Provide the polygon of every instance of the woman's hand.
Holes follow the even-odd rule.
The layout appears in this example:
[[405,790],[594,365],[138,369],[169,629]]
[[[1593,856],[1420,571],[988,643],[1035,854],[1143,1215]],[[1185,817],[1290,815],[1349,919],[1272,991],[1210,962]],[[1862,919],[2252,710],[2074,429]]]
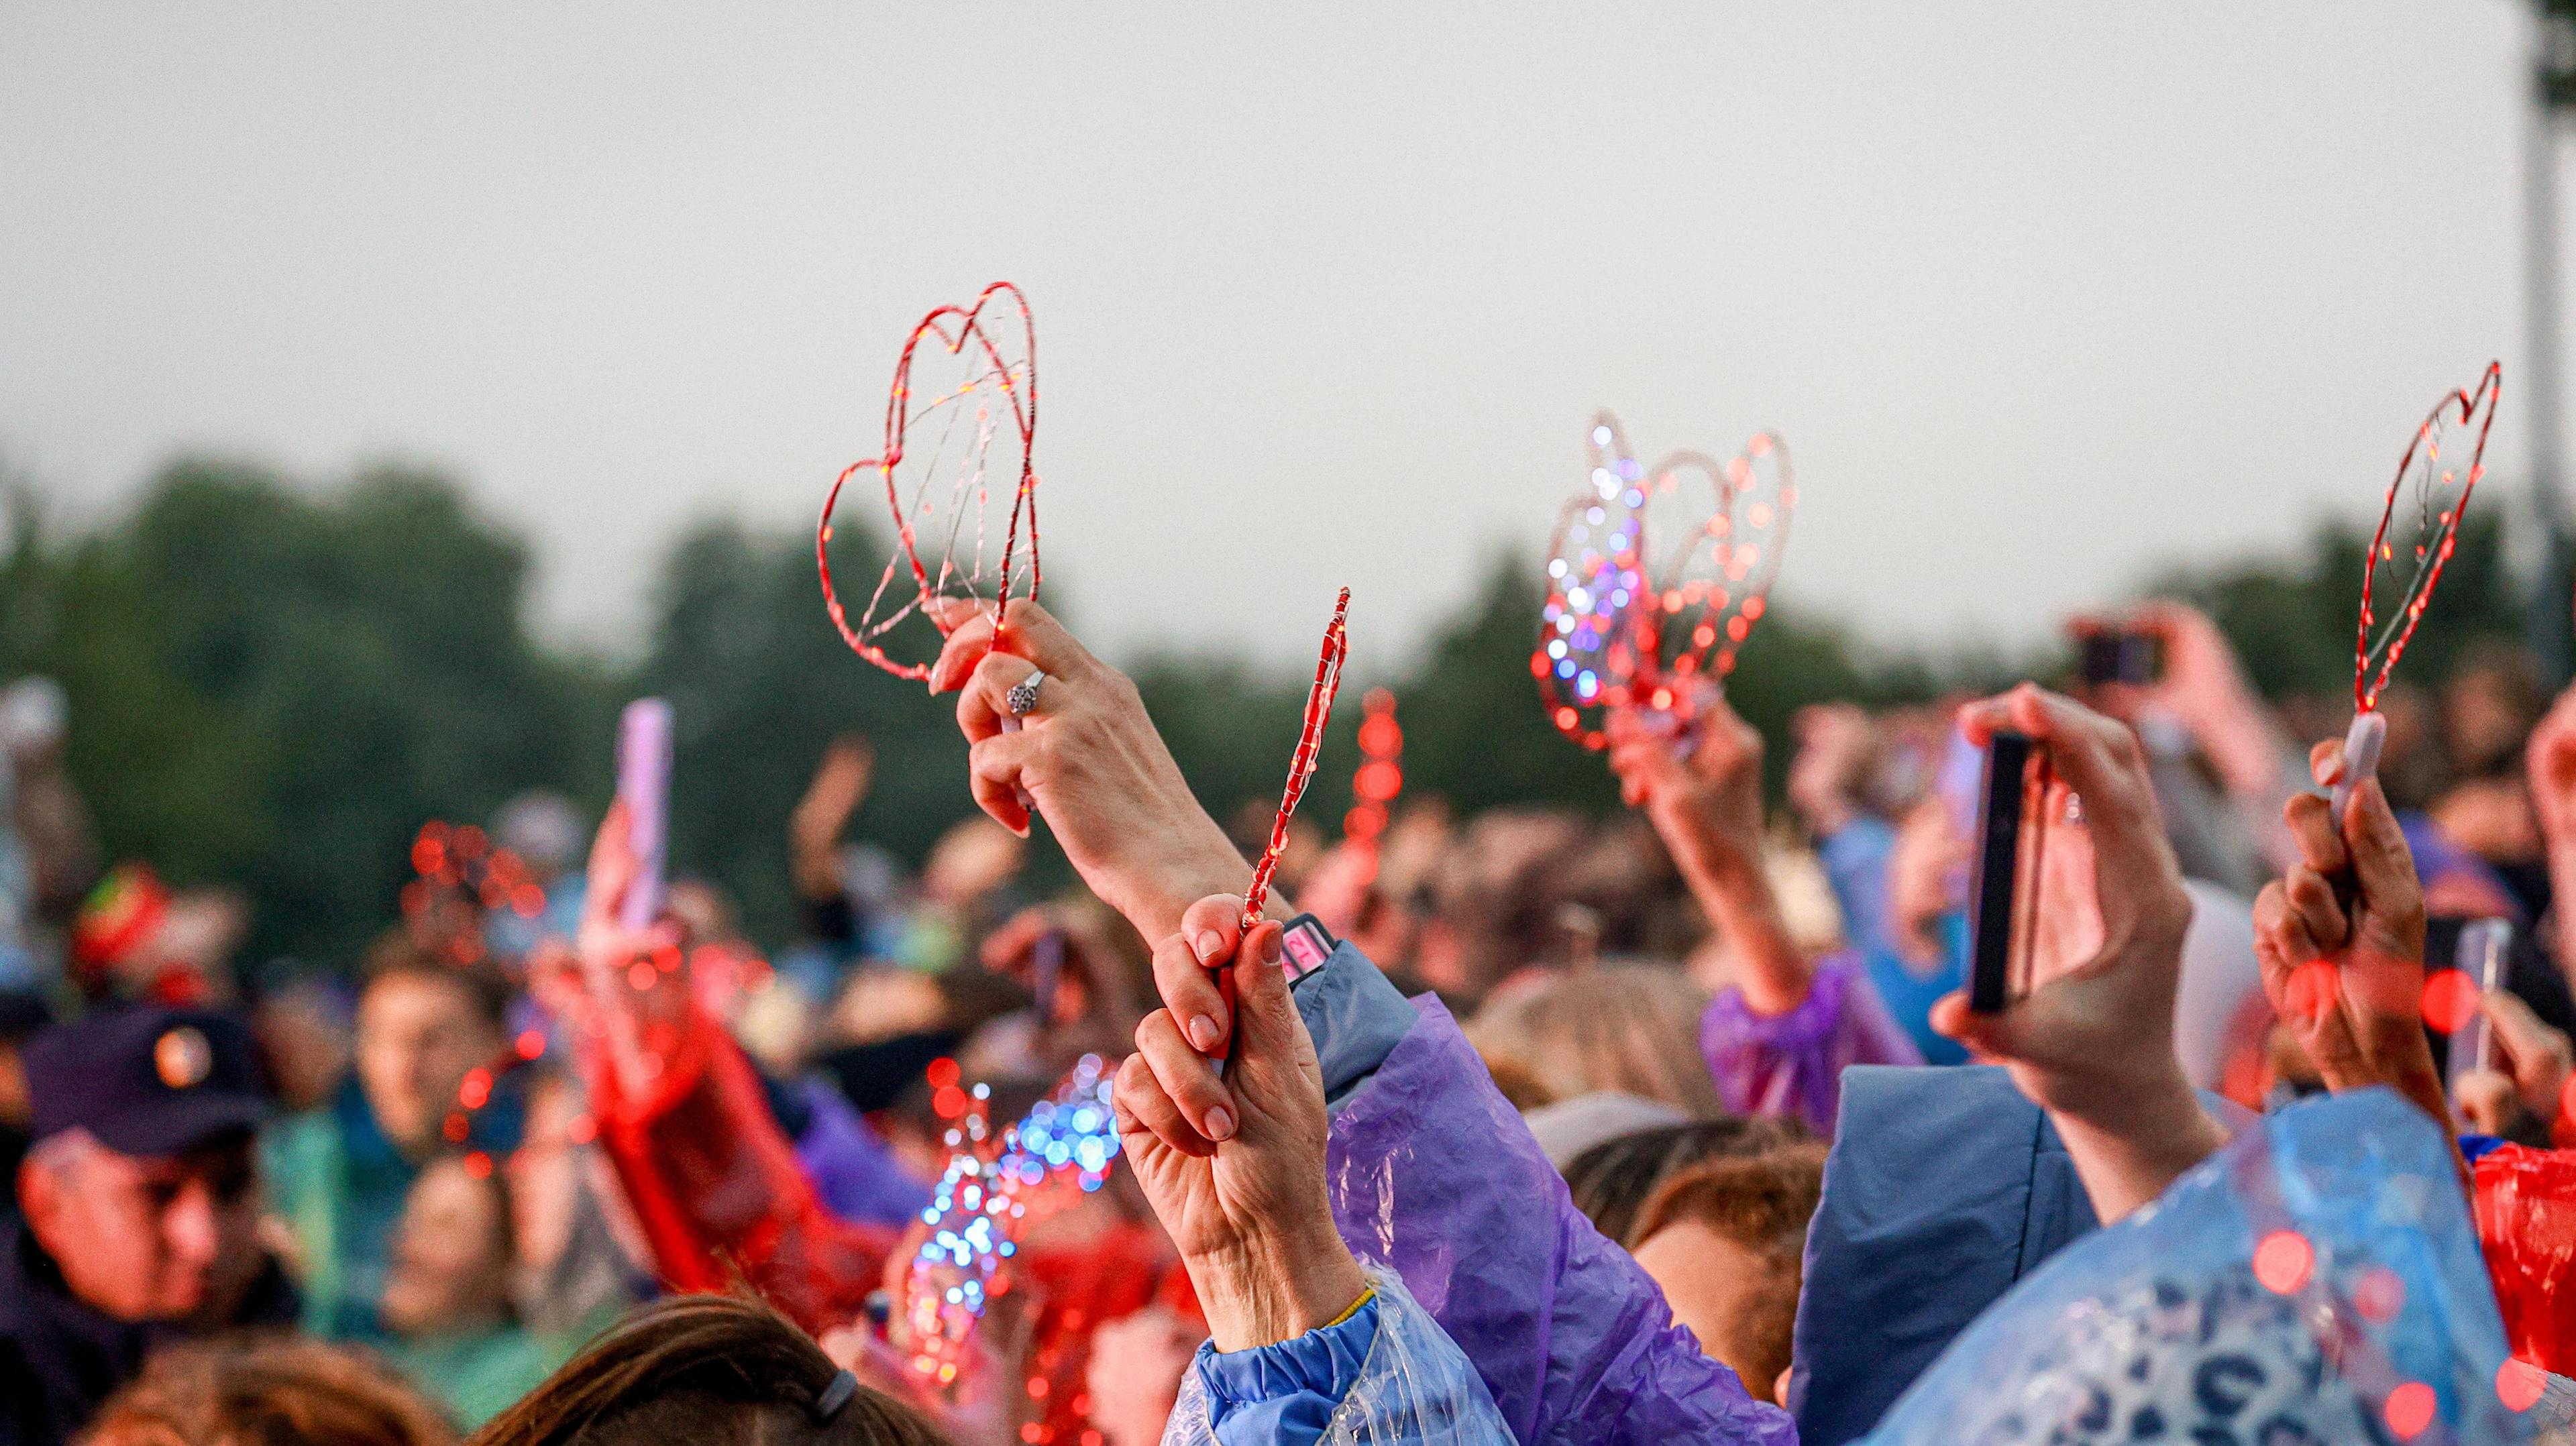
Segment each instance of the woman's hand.
[[[2330,1089],[2339,1091],[2373,1085],[2391,1085],[2448,1127],[2449,1110],[2423,1027],[2425,908],[2420,886],[2402,830],[2377,780],[2365,779],[2353,792],[2343,820],[2333,820],[2327,798],[2303,793],[2284,806],[2284,822],[2300,853],[2300,862],[2258,896],[2254,911],[2257,954],[2274,1011],[2290,1028]],[[2313,776],[2325,787],[2341,781],[2343,765],[2340,741],[2329,740],[2312,753]]]
[[[1191,793],[1130,680],[1092,654],[1036,603],[1024,599],[1010,602],[998,631],[988,613],[977,612],[956,625],[929,677],[933,692],[959,691],[958,724],[970,744],[971,788],[980,807],[1003,826],[1025,836],[1033,804],[1088,885],[1151,941],[1173,933],[1192,900],[1249,886],[1250,867]],[[1006,730],[1009,691],[1040,670],[1047,675],[1020,727]]]
[[[2155,598],[2134,608],[2115,624],[2159,639],[2162,655],[2161,676],[2145,684],[2112,683],[2100,688],[2105,709],[2133,723],[2146,707],[2160,707],[2182,722],[2220,772],[2230,793],[2244,800],[2262,800],[2265,809],[2280,796],[2283,752],[2291,745],[2247,677],[2231,644],[2208,615],[2181,601]],[[2077,632],[2115,625],[2097,619],[2080,619]]]
[[2100,1216],[2106,1224],[2158,1195],[2171,1180],[2226,1142],[2225,1132],[2202,1109],[2186,1081],[2171,1039],[2183,939],[2192,912],[2176,860],[2159,824],[2143,751],[2129,728],[2026,683],[2011,693],[1966,706],[1960,717],[1969,741],[1984,746],[1998,729],[2018,730],[2046,748],[2056,772],[2081,801],[2084,834],[2091,847],[2090,878],[2052,876],[2040,906],[2063,916],[2042,922],[2044,935],[2099,943],[2074,957],[2045,961],[2030,993],[1994,1015],[1972,1012],[1963,991],[1944,997],[1931,1013],[1933,1028],[2008,1066],[2019,1089],[2052,1114]]
[[1727,939],[1743,969],[1736,982],[1755,1013],[1776,1016],[1796,1007],[1806,996],[1810,975],[1806,961],[1782,922],[1760,858],[1764,815],[1761,787],[1762,738],[1711,688],[1699,715],[1688,726],[1697,746],[1690,747],[1664,719],[1621,710],[1609,719],[1609,764],[1621,785],[1623,801],[1644,811],[1715,928]]
[[[1241,1350],[1289,1339],[1339,1318],[1366,1292],[1366,1278],[1333,1226],[1325,1184],[1326,1116],[1317,1053],[1289,997],[1279,924],[1260,920],[1246,937],[1236,937],[1241,898],[1224,895],[1200,900],[1155,951],[1157,981],[1195,978],[1196,989],[1174,990],[1192,1001],[1150,1014],[1136,1033],[1137,1051],[1119,1071],[1114,1097],[1124,1151],[1153,1209],[1179,1250],[1220,1350]],[[1227,1038],[1207,1017],[1218,1005],[1206,964],[1232,970],[1242,1039],[1222,1080],[1212,1059],[1225,1057]],[[1188,1009],[1197,1033],[1188,1036],[1174,1009]]]

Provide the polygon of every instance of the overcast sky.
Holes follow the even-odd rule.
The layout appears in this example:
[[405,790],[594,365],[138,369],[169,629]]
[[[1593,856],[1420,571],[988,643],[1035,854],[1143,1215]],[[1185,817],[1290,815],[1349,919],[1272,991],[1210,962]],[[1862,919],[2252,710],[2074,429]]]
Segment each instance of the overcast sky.
[[674,529],[712,511],[801,526],[840,466],[873,450],[896,347],[922,311],[1004,277],[1024,286],[1039,324],[1049,578],[1114,652],[1160,641],[1308,657],[1335,584],[1352,585],[1355,663],[1399,664],[1502,540],[1536,541],[1580,476],[1587,415],[1610,406],[1643,451],[1732,448],[1763,426],[1787,435],[1803,491],[1782,589],[1887,638],[2034,638],[2066,607],[2120,593],[2169,558],[2293,539],[2323,509],[2363,510],[2433,398],[2503,357],[2508,399],[2490,471],[2518,486],[2524,461],[2518,253],[2523,11],[2508,0],[1961,4],[1473,4],[1374,5],[0,5],[0,458],[88,515],[106,515],[182,448],[242,454],[323,479],[387,456],[442,465],[540,546],[540,615],[556,637],[631,647],[647,570]]

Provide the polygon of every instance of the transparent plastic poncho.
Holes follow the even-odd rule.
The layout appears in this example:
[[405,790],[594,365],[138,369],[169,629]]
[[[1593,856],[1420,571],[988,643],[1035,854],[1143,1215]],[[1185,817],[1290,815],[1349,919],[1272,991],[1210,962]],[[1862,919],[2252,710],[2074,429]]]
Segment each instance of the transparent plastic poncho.
[[2429,1119],[2393,1094],[2375,1090],[2309,1101],[2266,1119],[2131,1218],[2071,1245],[1982,1314],[1891,1409],[1867,1441],[1879,1446],[2014,1446],[2020,1443],[2190,1442],[2277,1446],[2350,1442],[2423,1446],[2526,1441],[2537,1421],[2531,1398],[2510,1409],[2505,1338],[2449,1143]]
[[[1509,1446],[1513,1440],[1475,1368],[1391,1271],[1372,1267],[1366,1271],[1377,1293],[1378,1329],[1359,1372],[1337,1406],[1316,1446]],[[1198,1371],[1186,1372],[1162,1439],[1165,1446],[1215,1446],[1208,1399]]]

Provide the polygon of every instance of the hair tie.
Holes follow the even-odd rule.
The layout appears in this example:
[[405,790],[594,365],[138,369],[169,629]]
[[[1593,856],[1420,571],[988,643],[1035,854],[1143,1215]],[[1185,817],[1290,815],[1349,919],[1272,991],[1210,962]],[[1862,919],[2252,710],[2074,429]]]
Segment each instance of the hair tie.
[[829,1424],[857,1393],[859,1381],[851,1371],[843,1369],[836,1374],[817,1397],[811,1411],[811,1417],[816,1425]]

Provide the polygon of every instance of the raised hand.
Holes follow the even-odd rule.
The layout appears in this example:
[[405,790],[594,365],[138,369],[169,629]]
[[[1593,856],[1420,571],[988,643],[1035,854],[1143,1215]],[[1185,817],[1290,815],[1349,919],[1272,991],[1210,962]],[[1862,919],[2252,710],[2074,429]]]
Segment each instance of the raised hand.
[[2159,824],[2143,751],[2132,731],[2065,698],[2027,685],[1965,707],[1960,722],[1970,741],[1983,745],[2000,729],[2018,730],[2046,748],[2056,773],[2079,800],[2085,849],[2049,847],[2061,866],[2043,883],[2041,935],[2057,944],[2043,951],[2030,993],[1994,1015],[1972,1012],[1964,991],[1943,998],[1930,1016],[1934,1028],[2009,1068],[2019,1089],[2051,1114],[2105,1223],[2150,1200],[2184,1170],[2226,1142],[2224,1132],[2193,1097],[2173,1047],[2172,1024],[2190,905],[2174,855]]
[[[2448,1106],[2423,1028],[2425,908],[2420,885],[2401,829],[2377,780],[2367,778],[2353,791],[2343,819],[2334,820],[2326,798],[2304,793],[2286,804],[2283,817],[2301,860],[2258,896],[2254,912],[2257,954],[2274,1011],[2288,1025],[2331,1090],[2390,1085],[2448,1125]],[[2342,780],[2341,741],[2328,740],[2312,753],[2312,772],[2322,786]]]
[[1240,897],[1225,895],[1200,900],[1155,951],[1157,981],[1206,974],[1208,962],[1232,973],[1239,1036],[1222,1079],[1209,1058],[1226,1056],[1229,1032],[1213,1027],[1217,988],[1148,1016],[1136,1033],[1137,1052],[1121,1067],[1114,1094],[1123,1149],[1152,1207],[1183,1258],[1219,1349],[1234,1351],[1288,1339],[1341,1317],[1366,1291],[1366,1278],[1333,1227],[1324,1176],[1327,1124],[1317,1052],[1292,1003],[1281,961],[1282,928],[1265,919],[1237,938]]
[[2553,1132],[2567,1117],[2571,1073],[2576,1073],[2576,1052],[2566,1034],[2542,1021],[2519,997],[2501,990],[2487,992],[2480,1002],[2499,1056],[2497,1069],[2473,1071],[2455,1083],[2454,1099],[2465,1119],[2483,1134],[2512,1136],[2525,1120],[2536,1121],[2545,1135]]
[[[1193,796],[1129,679],[1096,657],[1035,602],[1012,601],[1000,624],[965,604],[930,677],[933,691],[959,691],[958,721],[970,745],[971,786],[979,807],[1013,832],[1026,835],[1034,806],[1088,885],[1150,940],[1172,934],[1188,904],[1209,894],[1248,887],[1251,868]],[[1044,672],[1029,710],[1009,729],[1011,689]]]
[[809,898],[825,898],[838,894],[841,884],[832,852],[842,832],[866,796],[874,777],[875,759],[874,747],[864,735],[851,734],[835,739],[827,749],[807,789],[790,817],[790,841],[798,889]]

